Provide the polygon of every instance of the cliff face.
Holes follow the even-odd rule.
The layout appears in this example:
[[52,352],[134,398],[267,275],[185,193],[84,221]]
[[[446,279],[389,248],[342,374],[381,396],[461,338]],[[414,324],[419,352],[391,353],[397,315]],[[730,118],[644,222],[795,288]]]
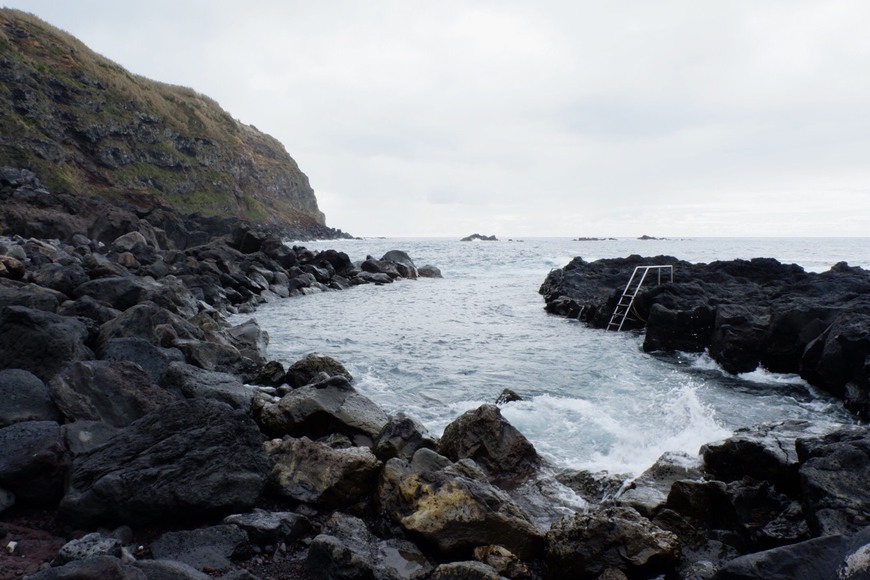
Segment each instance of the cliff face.
[[169,205],[183,213],[197,213],[207,216],[238,217],[258,222],[302,228],[326,225],[307,177],[277,140],[232,118],[216,102],[187,88],[159,83],[135,75],[88,49],[80,41],[28,14],[10,9],[0,9],[0,166],[30,168],[51,191],[79,195],[98,195],[139,205]]

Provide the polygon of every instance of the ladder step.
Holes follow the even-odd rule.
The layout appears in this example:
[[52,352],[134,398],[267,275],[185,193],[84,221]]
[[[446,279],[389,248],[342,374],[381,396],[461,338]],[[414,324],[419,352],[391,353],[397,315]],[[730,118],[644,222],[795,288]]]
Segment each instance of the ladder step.
[[639,320],[634,317],[628,317],[635,299],[639,293],[650,270],[658,270],[658,282],[661,282],[662,274],[661,270],[668,270],[670,275],[670,282],[673,282],[673,265],[652,265],[650,266],[639,266],[635,268],[619,299],[607,326],[607,331],[615,328],[618,332],[622,327],[626,320]]

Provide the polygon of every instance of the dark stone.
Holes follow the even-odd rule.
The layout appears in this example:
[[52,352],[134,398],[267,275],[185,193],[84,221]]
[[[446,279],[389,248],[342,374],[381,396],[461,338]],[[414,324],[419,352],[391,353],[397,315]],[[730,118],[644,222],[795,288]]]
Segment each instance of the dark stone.
[[172,362],[184,362],[184,354],[176,348],[162,348],[154,345],[145,339],[137,337],[125,337],[108,340],[103,346],[101,353],[102,358],[112,361],[128,361],[138,364],[146,374],[151,382],[158,383]]
[[62,512],[77,525],[109,521],[121,522],[132,525],[235,513],[253,507],[263,487],[268,467],[259,430],[247,415],[220,403],[203,400],[173,402],[129,425],[106,445],[76,458],[73,463],[67,492],[61,503]]
[[172,362],[162,377],[160,384],[165,388],[179,394],[188,399],[213,399],[227,404],[236,409],[247,411],[251,408],[253,397],[253,391],[245,386],[240,378],[231,374],[207,370],[180,362]]
[[104,535],[98,532],[92,532],[78,539],[71,540],[60,549],[52,562],[52,566],[61,566],[72,561],[83,560],[94,557],[101,556],[109,556],[120,557],[122,543],[118,538]]
[[223,524],[204,528],[186,531],[166,532],[151,544],[152,555],[158,559],[179,561],[199,570],[211,572],[226,571],[233,566],[233,561],[245,558],[251,555],[252,551],[247,534],[236,525]]
[[54,505],[63,494],[64,481],[69,467],[70,458],[63,441],[60,427],[56,422],[46,421],[20,422],[0,430],[0,447],[3,451],[0,455],[0,486],[14,493],[20,502],[41,505]]
[[148,576],[141,570],[131,565],[125,564],[119,559],[111,556],[97,556],[83,560],[77,560],[58,567],[48,568],[27,577],[31,580],[83,580],[88,579],[113,580],[149,580]]
[[26,421],[59,421],[61,416],[55,404],[51,401],[48,389],[44,383],[31,372],[20,369],[8,369],[0,371],[0,428],[16,423]]
[[107,443],[118,434],[119,429],[111,426],[99,421],[76,421],[62,426],[62,430],[65,442],[67,447],[73,456],[77,456],[88,452]]
[[84,323],[76,319],[19,306],[9,306],[0,313],[0,327],[3,331],[0,335],[0,369],[15,368],[28,370],[43,380],[47,380],[68,363],[80,360],[89,360],[93,358],[93,353],[86,345],[88,330]]
[[541,464],[541,460],[531,443],[502,416],[496,405],[483,405],[477,409],[466,412],[446,427],[440,441],[439,452],[452,459],[471,458],[483,468],[496,483],[503,484],[515,483],[534,473]]
[[432,265],[425,265],[418,268],[418,276],[424,278],[444,278],[440,269]]
[[428,432],[423,425],[411,418],[401,413],[391,417],[374,439],[373,451],[380,460],[384,461],[396,457],[407,460],[411,459],[416,451],[421,448],[437,449],[437,442]]
[[849,534],[870,525],[870,488],[867,484],[870,479],[870,434],[865,427],[844,428],[819,438],[797,440],[797,451],[801,464],[799,472],[803,502],[811,529],[816,535]]
[[63,302],[57,309],[57,313],[64,316],[87,318],[100,325],[113,319],[121,314],[121,311],[111,307],[89,296],[83,296],[77,299]]
[[140,366],[132,362],[98,361],[76,362],[64,368],[48,383],[52,397],[65,417],[71,420],[96,420],[117,427],[122,427],[158,408],[174,401],[175,397],[160,387],[152,383]]
[[495,401],[495,404],[499,406],[512,402],[515,402],[524,400],[521,396],[514,391],[506,388],[499,395]]
[[299,538],[310,530],[312,524],[305,516],[291,512],[271,512],[257,508],[248,513],[231,515],[224,518],[224,523],[236,525],[247,533],[251,541],[262,546],[270,545],[275,546],[282,542],[289,542]]
[[[179,316],[151,302],[146,302],[129,308],[119,316],[107,322],[100,327],[100,340],[101,350],[105,350],[105,346],[111,339],[129,337],[138,337],[146,339],[153,345],[166,347],[171,346],[175,339],[189,339],[204,340],[204,335],[203,331]],[[172,338],[167,339],[167,332],[171,333]]]
[[682,453],[666,452],[653,465],[632,481],[618,497],[619,504],[634,508],[645,517],[652,518],[666,503],[668,495],[673,484],[678,481],[685,480],[700,480],[702,476],[699,459]]
[[418,276],[418,271],[416,266],[411,258],[406,252],[398,250],[390,250],[380,260],[393,263],[399,273],[403,278],[416,279]]
[[354,379],[342,364],[331,357],[315,353],[310,353],[290,366],[284,379],[287,384],[294,388],[303,386],[314,382],[323,380],[322,372],[328,377],[333,377],[340,376],[346,378],[348,382]]
[[263,366],[251,382],[258,385],[277,387],[283,385],[286,372],[282,364],[277,361],[269,361]]
[[58,291],[68,296],[72,296],[75,289],[88,281],[89,277],[85,270],[78,264],[72,264],[64,265],[57,263],[46,264],[31,272],[30,279],[32,282],[40,286]]
[[552,526],[546,537],[546,561],[549,578],[578,578],[595,577],[611,567],[620,569],[635,577],[651,577],[673,571],[679,559],[680,543],[676,535],[659,528],[629,507],[610,507],[593,513],[568,515]]

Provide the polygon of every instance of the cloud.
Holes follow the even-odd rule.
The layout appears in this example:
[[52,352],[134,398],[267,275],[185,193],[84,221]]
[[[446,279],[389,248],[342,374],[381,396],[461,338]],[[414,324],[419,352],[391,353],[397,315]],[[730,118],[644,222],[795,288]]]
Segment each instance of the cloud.
[[391,0],[375,3],[328,0],[318,2],[157,0],[147,3],[30,0],[11,3],[73,33],[102,54],[147,77],[190,86],[214,98],[238,118],[278,137],[307,173],[331,224],[358,235],[464,235],[477,230],[504,235],[868,235],[870,174],[864,169],[870,150],[870,77],[861,74],[870,59],[870,38],[861,28],[870,18],[870,4],[853,0],[785,0],[703,3],[687,0],[590,2],[448,1],[436,3]]

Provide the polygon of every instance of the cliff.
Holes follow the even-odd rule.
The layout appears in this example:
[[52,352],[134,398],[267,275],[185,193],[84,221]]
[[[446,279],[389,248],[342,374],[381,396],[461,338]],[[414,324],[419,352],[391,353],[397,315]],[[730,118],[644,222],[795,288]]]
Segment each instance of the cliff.
[[33,171],[49,191],[82,197],[96,195],[140,207],[169,206],[183,214],[239,218],[280,227],[322,230],[326,221],[306,176],[277,140],[234,119],[213,100],[188,88],[160,83],[137,76],[89,49],[77,39],[27,13],[9,9],[0,10],[0,166],[24,168]]

